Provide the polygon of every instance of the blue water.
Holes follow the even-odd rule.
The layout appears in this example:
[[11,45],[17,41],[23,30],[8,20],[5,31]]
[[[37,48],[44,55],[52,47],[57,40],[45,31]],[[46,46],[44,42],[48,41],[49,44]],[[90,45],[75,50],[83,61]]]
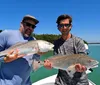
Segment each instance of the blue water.
[[[89,55],[100,62],[100,44],[90,44],[89,47],[90,52]],[[92,70],[94,71],[88,75],[89,79],[93,81],[96,85],[100,85],[100,64],[99,62],[99,67]]]
[[[32,82],[35,82],[39,80],[52,75],[57,73],[57,71],[58,70],[54,69],[49,70],[51,69],[47,69],[43,67],[41,67],[41,68],[36,71],[37,72],[31,73],[31,78]],[[100,62],[100,44],[89,44],[89,56],[90,56],[95,59],[99,61]],[[100,85],[100,63],[99,66],[98,68],[94,68],[92,73],[88,74],[88,78],[93,81],[96,85]],[[54,54],[51,52],[50,52],[46,54],[42,56],[41,55],[41,60],[43,60],[47,58],[52,55]]]

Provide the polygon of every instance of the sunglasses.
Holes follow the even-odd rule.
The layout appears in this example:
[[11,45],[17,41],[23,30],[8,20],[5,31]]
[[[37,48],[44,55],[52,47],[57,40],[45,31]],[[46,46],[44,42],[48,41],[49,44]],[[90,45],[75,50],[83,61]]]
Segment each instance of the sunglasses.
[[36,26],[28,22],[24,22],[26,26],[31,27],[34,29]]
[[59,23],[58,28],[64,28],[64,26],[67,28],[71,26],[71,24],[60,24]]

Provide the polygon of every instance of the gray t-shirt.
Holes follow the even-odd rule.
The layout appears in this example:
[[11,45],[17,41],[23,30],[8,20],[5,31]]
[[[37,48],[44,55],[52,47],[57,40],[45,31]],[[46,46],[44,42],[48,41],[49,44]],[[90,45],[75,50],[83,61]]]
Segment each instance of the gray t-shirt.
[[[83,40],[80,38],[72,35],[71,38],[67,39],[69,40],[64,40],[61,38],[55,41],[54,44],[55,45],[54,48],[54,54],[66,54],[67,55],[79,53],[86,53],[86,51]],[[65,71],[60,69],[58,71],[57,79],[56,77],[55,85],[89,85],[87,76],[85,72],[82,73],[78,72],[75,73],[73,78],[69,77],[71,76]]]

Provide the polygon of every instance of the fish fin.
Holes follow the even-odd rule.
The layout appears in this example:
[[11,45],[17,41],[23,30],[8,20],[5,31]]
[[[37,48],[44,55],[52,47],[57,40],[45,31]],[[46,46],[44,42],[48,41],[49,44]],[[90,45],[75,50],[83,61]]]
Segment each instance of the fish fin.
[[34,58],[32,65],[34,71],[35,71],[43,66],[44,62],[40,61],[38,61],[35,59]]
[[[62,56],[65,56],[61,54],[56,54],[49,57],[48,59],[51,59],[52,58],[53,59],[54,58],[55,59],[55,57],[57,58],[58,57],[59,58],[59,57],[62,58]],[[66,55],[65,55],[66,56]]]
[[75,66],[76,65],[72,65],[68,67],[67,70],[66,70],[70,77],[73,78],[75,71],[76,73]]

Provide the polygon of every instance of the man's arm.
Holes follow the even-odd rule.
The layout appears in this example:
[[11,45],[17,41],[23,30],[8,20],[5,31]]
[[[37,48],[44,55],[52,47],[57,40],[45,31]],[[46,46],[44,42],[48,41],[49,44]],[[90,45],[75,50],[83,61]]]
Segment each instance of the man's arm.
[[[18,55],[18,53],[17,48],[15,52],[12,56],[12,54],[14,51],[14,50],[9,52],[8,55],[4,56],[0,56],[0,62],[10,62],[17,59],[21,57],[23,57],[23,55]],[[9,34],[6,30],[0,33],[0,52],[5,50],[7,47],[7,42],[9,38]]]
[[77,51],[78,53],[82,53],[87,54],[86,52],[86,48],[84,44],[84,41],[81,39],[80,39],[77,44]]
[[[7,33],[8,32],[4,31],[0,33],[0,52],[4,50],[5,50],[6,46],[6,41],[7,43],[6,39]],[[0,62],[4,62],[4,56],[0,56]]]
[[0,51],[1,51],[5,50],[7,41],[7,31],[4,31],[0,33]]

